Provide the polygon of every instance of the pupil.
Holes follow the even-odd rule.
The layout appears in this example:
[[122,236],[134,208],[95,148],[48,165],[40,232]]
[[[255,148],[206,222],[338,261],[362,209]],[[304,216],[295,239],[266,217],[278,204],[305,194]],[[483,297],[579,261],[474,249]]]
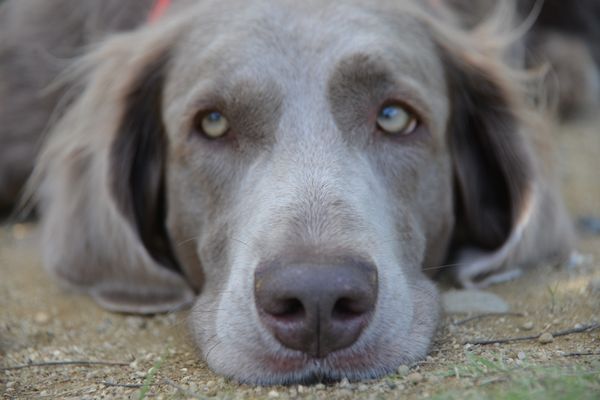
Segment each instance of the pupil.
[[217,112],[213,112],[208,115],[208,118],[210,122],[216,122],[220,121],[221,117],[221,114]]
[[398,115],[398,109],[394,107],[387,107],[382,110],[382,117],[386,119],[392,119]]

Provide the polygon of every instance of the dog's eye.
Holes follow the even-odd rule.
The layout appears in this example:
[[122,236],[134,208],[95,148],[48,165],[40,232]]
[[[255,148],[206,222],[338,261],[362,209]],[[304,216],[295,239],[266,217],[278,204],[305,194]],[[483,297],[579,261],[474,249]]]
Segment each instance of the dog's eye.
[[379,113],[377,119],[377,124],[381,130],[389,134],[400,135],[407,135],[415,131],[418,126],[418,121],[414,114],[409,111],[405,108],[399,105],[389,105],[382,108]]
[[219,111],[214,111],[207,114],[204,114],[199,117],[196,123],[196,127],[200,133],[211,139],[215,139],[223,137],[229,130],[229,122]]

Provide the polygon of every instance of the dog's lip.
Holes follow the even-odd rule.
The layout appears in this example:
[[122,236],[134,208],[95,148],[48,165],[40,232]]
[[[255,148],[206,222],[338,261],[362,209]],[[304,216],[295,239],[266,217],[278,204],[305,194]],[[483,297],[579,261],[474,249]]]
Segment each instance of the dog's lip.
[[336,375],[344,375],[344,371],[353,371],[366,370],[370,369],[376,357],[373,356],[375,352],[365,350],[361,351],[353,350],[351,347],[333,352],[324,357],[313,357],[297,351],[289,352],[284,355],[275,353],[262,355],[261,359],[261,363],[266,369],[279,374],[295,374],[312,368],[316,366],[323,371],[329,370]]

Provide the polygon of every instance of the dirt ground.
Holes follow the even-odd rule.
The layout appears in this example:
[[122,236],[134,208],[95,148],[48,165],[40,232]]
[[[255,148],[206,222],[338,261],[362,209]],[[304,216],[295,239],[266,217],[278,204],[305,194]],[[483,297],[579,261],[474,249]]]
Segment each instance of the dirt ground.
[[[186,312],[145,318],[104,312],[85,296],[63,291],[45,275],[38,255],[36,225],[5,225],[0,228],[0,396],[5,399],[20,398],[296,398],[447,398],[600,398],[600,329],[555,337],[551,343],[543,344],[537,339],[493,345],[471,345],[464,342],[476,338],[505,338],[574,329],[583,330],[588,324],[600,323],[600,236],[583,236],[578,243],[579,261],[575,266],[545,266],[530,272],[516,281],[496,286],[490,290],[506,300],[515,314],[488,316],[465,321],[470,315],[446,316],[427,360],[409,368],[403,367],[394,375],[372,382],[286,387],[256,387],[239,385],[211,373],[198,357],[186,330]],[[565,165],[564,191],[573,216],[600,216],[600,120],[558,128],[560,162]],[[59,364],[39,365],[48,361]]]

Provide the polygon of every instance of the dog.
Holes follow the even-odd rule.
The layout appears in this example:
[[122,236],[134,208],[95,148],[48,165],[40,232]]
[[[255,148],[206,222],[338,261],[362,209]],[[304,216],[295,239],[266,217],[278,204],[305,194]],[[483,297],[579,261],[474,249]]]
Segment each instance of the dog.
[[[457,282],[464,287],[481,287],[512,276],[531,265],[567,258],[572,242],[570,222],[559,194],[549,138],[530,107],[522,71],[506,63],[503,18],[492,18],[483,29],[464,31],[433,3],[409,0],[393,1],[175,1],[158,17],[146,22],[157,10],[153,1],[134,2],[65,0],[46,2],[19,0],[2,5],[2,27],[9,15],[35,37],[53,46],[27,56],[47,58],[72,23],[90,27],[88,39],[105,37],[108,31],[121,30],[83,52],[78,41],[54,70],[65,70],[60,96],[47,101],[59,104],[32,179],[40,207],[43,257],[46,269],[60,281],[93,297],[104,308],[119,312],[153,314],[191,306],[190,327],[201,354],[211,369],[243,383],[268,384],[375,378],[426,356],[439,320],[439,297],[431,276],[450,261]],[[64,23],[50,27],[33,23],[50,15],[68,15]],[[88,22],[101,14],[114,25]]]

